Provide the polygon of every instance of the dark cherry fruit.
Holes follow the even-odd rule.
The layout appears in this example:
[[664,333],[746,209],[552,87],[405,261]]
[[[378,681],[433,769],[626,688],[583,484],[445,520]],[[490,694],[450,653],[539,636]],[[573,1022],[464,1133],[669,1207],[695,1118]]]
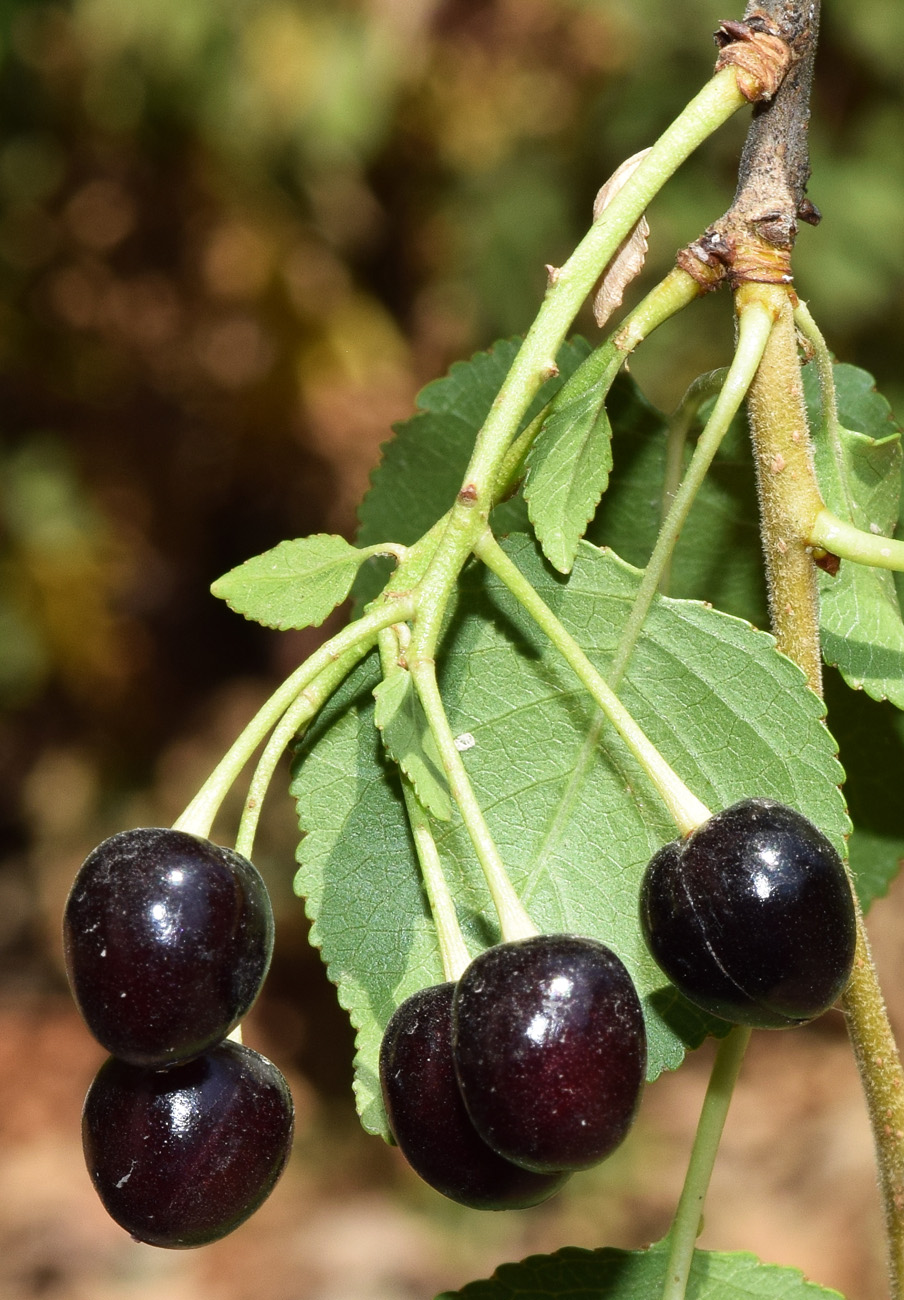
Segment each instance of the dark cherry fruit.
[[830,1007],[846,987],[853,963],[856,928],[853,900],[843,863],[828,839],[802,814],[770,799],[747,799],[716,814],[686,838],[666,845],[653,856],[642,879],[640,898],[641,926],[651,954],[666,976],[690,1001],[720,1019],[761,1028],[781,1028],[809,1021]]
[[446,983],[421,990],[402,1003],[390,1020],[381,1045],[380,1074],[384,1103],[393,1136],[411,1166],[430,1186],[455,1201],[475,1209],[494,1210],[531,1207],[551,1197],[567,1180],[567,1173],[532,1173],[501,1158],[481,1139],[470,1120],[459,1092],[452,1055],[451,1022],[454,984]]
[[457,983],[453,1006],[453,1050],[459,1086],[469,1115],[480,1136],[504,1158],[535,1172],[584,1169],[607,1157],[627,1135],[638,1106],[646,1069],[646,1037],[642,1010],[631,977],[619,958],[600,942],[566,934],[554,934],[501,944],[477,956]]
[[163,1071],[142,1069],[111,1058],[101,1067],[85,1099],[82,1126],[85,1160],[94,1185],[109,1215],[138,1241],[165,1248],[197,1247],[225,1236],[251,1215],[271,1192],[288,1160],[293,1132],[293,1105],[285,1079],[272,1063],[246,1047],[227,1041],[192,1062]]
[[226,1037],[247,1012],[259,992],[271,958],[274,929],[272,910],[265,884],[252,864],[235,852],[188,833],[164,828],[146,828],[123,832],[103,842],[88,857],[76,876],[64,913],[64,944],[67,968],[74,996],[89,1029],[108,1051],[134,1065],[159,1068],[194,1058]]

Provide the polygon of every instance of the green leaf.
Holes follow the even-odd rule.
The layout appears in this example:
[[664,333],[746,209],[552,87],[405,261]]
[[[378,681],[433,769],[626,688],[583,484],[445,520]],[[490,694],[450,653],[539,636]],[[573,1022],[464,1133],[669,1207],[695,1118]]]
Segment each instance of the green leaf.
[[[708,601],[723,611],[742,617],[761,627],[769,626],[754,474],[746,421],[740,416],[733,423],[696,498],[673,555],[669,592],[675,596]],[[631,563],[641,567],[648,562],[660,529],[662,492],[665,473],[667,424],[664,416],[647,402],[630,376],[623,373],[613,385],[607,407],[613,430],[613,467],[609,485],[596,516],[587,531],[587,540],[611,547]],[[690,439],[685,450],[685,465],[690,459],[694,445]]]
[[844,791],[854,828],[848,843],[849,858],[858,896],[865,912],[875,899],[885,895],[904,862],[904,822],[901,805],[901,774],[904,770],[904,715],[889,703],[870,699],[864,693],[850,691],[835,670],[828,670],[825,675],[825,694],[833,734],[839,743],[841,764],[847,772]]
[[612,466],[611,429],[605,406],[610,384],[609,375],[605,376],[563,405],[555,403],[530,451],[524,493],[530,518],[547,559],[561,573],[571,572],[578,546],[606,488]]
[[383,738],[387,751],[409,778],[422,805],[440,820],[448,821],[451,816],[451,805],[448,786],[437,747],[411,677],[407,671],[399,670],[386,678],[373,690],[376,703],[374,721]]
[[369,557],[339,536],[320,534],[300,539],[285,541],[274,548],[247,561],[215,581],[211,588],[213,595],[226,601],[232,609],[249,619],[280,630],[317,626],[348,596],[361,563]]
[[[459,489],[478,433],[520,347],[521,339],[498,341],[490,351],[476,354],[468,361],[454,363],[446,377],[428,384],[417,396],[417,414],[394,426],[395,437],[383,447],[381,462],[371,476],[371,486],[359,509],[358,545],[367,546],[388,539],[412,545],[450,508]],[[559,374],[545,383],[527,411],[521,427],[526,427],[591,350],[589,344],[579,337],[563,345],[556,358]],[[498,534],[529,528],[524,502],[520,496],[494,510],[492,524]],[[364,567],[355,593],[362,602],[371,599],[385,584],[386,564],[378,561]]]
[[[470,736],[462,756],[511,878],[535,922],[544,930],[587,934],[611,945],[630,968],[645,1006],[651,1077],[680,1063],[685,1049],[718,1027],[688,1006],[665,981],[646,951],[636,916],[640,876],[651,854],[676,832],[643,771],[610,728],[601,727],[585,691],[506,591],[475,564],[463,574],[460,597],[440,652],[440,683],[453,734]],[[378,663],[374,656],[358,669],[304,736],[292,785],[303,831],[296,888],[306,897],[314,936],[357,1031],[356,1092],[364,1126],[374,1132],[386,1131],[376,1074],[380,1037],[392,1011],[410,992],[443,978],[438,948],[420,880],[395,770],[386,763],[372,722]],[[648,736],[699,797],[715,809],[752,794],[781,798],[817,822],[842,851],[847,825],[834,742],[822,724],[822,704],[806,687],[800,669],[776,652],[770,637],[698,603],[656,599],[628,669],[621,697]],[[604,673],[641,575],[614,555],[582,543],[569,580],[554,575],[523,534],[506,543],[507,551]],[[434,831],[467,943],[474,954],[499,938],[489,897],[458,814]]]
[[[502,1265],[489,1280],[470,1283],[459,1291],[442,1293],[436,1300],[660,1300],[664,1286],[667,1257],[666,1243],[660,1243],[644,1251],[626,1251],[609,1248],[594,1250],[566,1248],[548,1256],[532,1256],[519,1263]],[[807,1281],[798,1270],[765,1264],[748,1253],[719,1253],[695,1250],[686,1293],[687,1300],[837,1300],[840,1294]]]
[[[518,340],[497,343],[492,350],[453,366],[446,377],[427,386],[418,397],[419,414],[396,426],[396,438],[384,446],[382,459],[360,509],[358,543],[365,547],[388,538],[411,545],[450,505],[459,487],[478,431],[516,353]],[[672,593],[706,601],[764,627],[768,622],[754,478],[745,421],[739,417],[730,432],[699,495],[678,544],[672,569]],[[610,546],[639,567],[647,562],[658,534],[666,444],[666,420],[646,400],[629,374],[622,372],[614,381],[606,408],[612,431],[613,468],[602,503],[587,531],[587,540]],[[561,375],[547,382],[523,422],[529,422],[591,351],[585,340],[574,337],[556,357]],[[497,535],[532,529],[523,497],[520,492],[493,511],[492,524]],[[360,602],[372,599],[386,582],[387,561],[374,560],[363,567],[354,591]]]
[[[814,443],[816,469],[824,500],[831,511],[864,530],[891,535],[898,521],[902,456],[899,434],[886,401],[876,392],[871,375],[850,365],[835,364],[834,371],[842,427],[836,431],[837,448],[821,421],[818,378],[814,367],[804,368],[804,382]],[[820,576],[820,616],[823,652],[827,664],[838,666],[847,683],[876,699],[887,699],[904,709],[904,627],[893,573],[844,560],[836,577]]]

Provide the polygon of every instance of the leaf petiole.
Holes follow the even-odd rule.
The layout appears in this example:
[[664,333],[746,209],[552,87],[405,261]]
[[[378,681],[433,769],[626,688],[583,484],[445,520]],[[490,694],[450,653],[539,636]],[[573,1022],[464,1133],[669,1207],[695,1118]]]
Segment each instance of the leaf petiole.
[[844,454],[841,442],[841,427],[838,415],[837,398],[832,357],[826,342],[806,304],[799,300],[793,311],[794,324],[806,342],[812,348],[819,378],[822,423],[825,428],[839,473],[839,480],[843,487],[849,520],[853,518],[854,506],[844,465]]
[[829,552],[841,558],[869,566],[904,572],[904,542],[862,530],[851,523],[837,517],[825,507],[818,514],[806,538],[810,546]]

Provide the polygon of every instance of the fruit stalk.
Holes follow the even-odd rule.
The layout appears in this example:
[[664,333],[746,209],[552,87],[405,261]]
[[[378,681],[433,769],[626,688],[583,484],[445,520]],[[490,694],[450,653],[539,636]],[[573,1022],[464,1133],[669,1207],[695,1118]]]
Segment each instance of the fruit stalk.
[[752,382],[773,326],[774,315],[760,303],[739,304],[739,334],[734,357],[710,417],[699,439],[693,458],[660,531],[633,605],[621,635],[608,676],[614,690],[620,681],[693,502],[725,434]]
[[404,801],[431,913],[436,927],[445,980],[456,981],[471,962],[470,954],[465,944],[458,921],[454,900],[447,884],[427,813],[423,809],[409,783],[403,778],[402,785]]
[[[402,791],[426,894],[437,933],[445,979],[449,981],[457,980],[469,964],[470,956],[462,935],[453,898],[445,877],[428,816],[406,776],[401,774]],[[386,628],[378,636],[382,670],[385,677],[401,670],[398,663],[400,652],[399,638],[396,629]]]
[[273,730],[261,754],[248,787],[235,843],[236,851],[251,858],[261,808],[277,765],[285,751],[318,712],[352,669],[364,656],[370,648],[370,641],[366,640],[347,650],[321,671],[309,687],[300,694],[285,712]]
[[287,678],[245,728],[174,824],[174,828],[207,837],[223,799],[258,746],[287,710],[305,693],[309,693],[312,717],[359,659],[375,644],[378,632],[383,628],[411,617],[414,611],[414,602],[410,596],[400,595],[390,602],[380,605],[349,625],[324,644]]
[[499,578],[532,618],[567,662],[600,709],[619,734],[658,792],[679,831],[685,835],[710,818],[710,812],[682,781],[643,732],[577,643],[487,530],[475,548],[475,554]]
[[[688,436],[701,408],[709,398],[717,397],[725,381],[728,371],[726,366],[700,375],[690,384],[678,406],[669,417],[660,512],[660,527],[664,525],[681,483],[684,471],[684,457]],[[669,595],[672,557],[671,553],[663,566],[658,583],[659,594]]]
[[432,660],[420,660],[410,670],[437,746],[450,787],[485,877],[499,921],[503,940],[508,941],[535,936],[538,932],[512,885],[469,779],[449,725],[436,679],[435,666]]
[[748,1027],[735,1026],[720,1043],[702,1107],[690,1161],[674,1219],[667,1237],[669,1251],[662,1300],[684,1300],[696,1242],[700,1232],[703,1208],[733,1091],[751,1034]]

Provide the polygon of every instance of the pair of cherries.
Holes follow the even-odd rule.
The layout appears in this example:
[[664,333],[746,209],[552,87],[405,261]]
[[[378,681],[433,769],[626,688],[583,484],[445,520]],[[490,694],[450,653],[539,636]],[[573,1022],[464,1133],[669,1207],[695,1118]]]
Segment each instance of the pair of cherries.
[[82,1127],[85,1156],[92,1181],[110,1215],[137,1240],[164,1247],[196,1247],[226,1235],[259,1207],[283,1172],[291,1147],[295,1111],[286,1081],[271,1061],[227,1038],[254,1003],[265,977],[273,949],[274,921],[266,887],[255,867],[239,854],[193,835],[166,828],[143,828],[112,836],[90,854],[76,876],[64,913],[64,944],[67,968],[75,999],[91,1032],[112,1055],[100,1069],[86,1097]]
[[[614,1150],[630,1129],[640,1097],[647,1059],[643,1015],[630,975],[616,955],[595,940],[555,933],[499,945],[477,956],[458,981],[429,987],[407,999],[390,1019],[382,1043],[380,1069],[384,1101],[393,1137],[413,1168],[434,1188],[462,1204],[485,1209],[520,1208],[540,1203],[559,1189],[572,1171],[593,1165]],[[650,953],[671,982],[694,1004],[719,1019],[765,1028],[786,1027],[811,1020],[833,1004],[850,978],[857,929],[851,890],[841,859],[827,838],[801,813],[769,799],[747,799],[716,814],[687,837],[660,848],[646,868],[640,890],[640,924]]]

